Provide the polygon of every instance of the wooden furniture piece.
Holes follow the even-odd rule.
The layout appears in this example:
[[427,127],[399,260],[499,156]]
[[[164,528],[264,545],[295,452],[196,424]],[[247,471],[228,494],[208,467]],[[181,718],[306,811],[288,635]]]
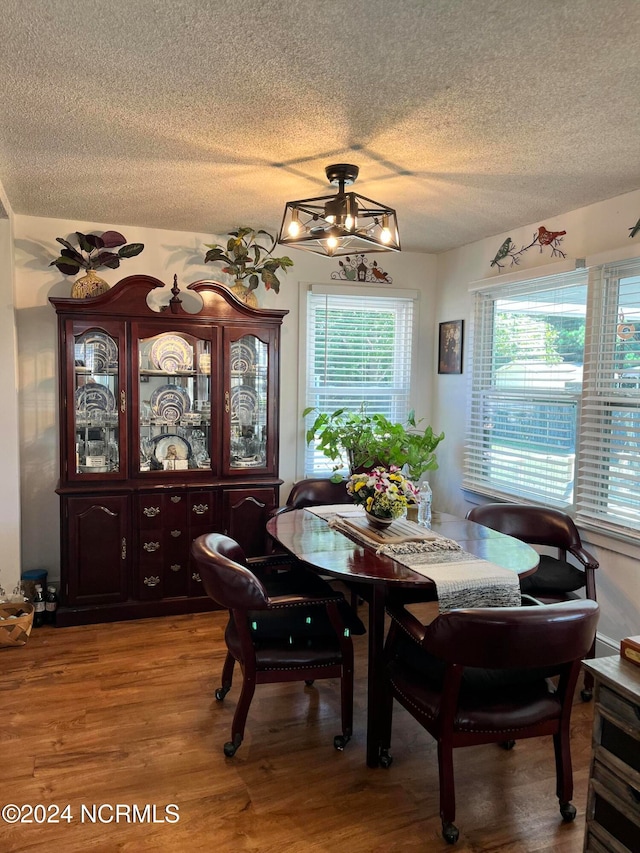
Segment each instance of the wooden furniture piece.
[[588,793],[584,850],[590,853],[640,853],[640,668],[615,655],[585,662],[584,666],[595,678],[595,712],[593,730],[593,748]]
[[[379,744],[377,712],[381,705],[383,693],[383,655],[385,604],[390,593],[395,589],[419,591],[421,600],[436,599],[436,590],[432,581],[390,558],[356,543],[331,527],[321,518],[305,510],[294,510],[273,516],[267,524],[267,530],[280,545],[312,569],[347,582],[369,587],[368,654],[367,764],[373,768],[379,764]],[[523,575],[534,572],[538,564],[538,554],[529,546],[518,540],[472,522],[434,511],[432,521],[432,530],[459,543],[465,551]]]
[[[467,514],[467,518],[517,538],[532,545],[555,548],[558,556],[542,555],[538,569],[534,575],[521,579],[522,592],[546,603],[571,600],[577,598],[576,591],[585,588],[587,598],[596,601],[595,571],[600,564],[582,545],[580,535],[571,517],[561,511],[542,506],[520,505],[501,503],[488,503],[472,508]],[[584,702],[592,699],[593,683],[590,673],[585,672],[584,683],[581,695]],[[567,562],[567,554],[571,554],[578,562],[582,568]],[[595,640],[586,658],[595,657]]]
[[234,536],[251,558],[267,553],[266,519],[279,502],[278,449],[280,326],[287,311],[251,309],[234,297],[223,285],[209,281],[195,282],[181,296],[176,279],[169,295],[163,282],[148,276],[130,276],[102,295],[84,300],[51,298],[58,316],[59,348],[60,474],[57,491],[61,499],[61,602],[56,623],[63,625],[186,612],[213,607],[190,556],[190,542],[203,533],[218,531]]
[[[553,735],[557,781],[557,794],[564,821],[574,820],[577,811],[572,804],[573,782],[570,750],[570,720],[574,693],[582,658],[595,638],[599,605],[587,599],[551,605],[454,610],[438,616],[426,627],[401,606],[388,608],[392,621],[385,649],[387,664],[386,694],[381,714],[381,765],[391,766],[390,746],[394,698],[437,740],[440,787],[440,810],[443,838],[453,845],[460,834],[454,823],[456,813],[453,758],[454,748],[489,743],[513,744],[514,739]],[[546,679],[559,676],[557,689],[551,688]]]
[[352,613],[343,596],[315,574],[298,568],[285,572],[267,573],[260,578],[248,568],[243,551],[233,539],[216,533],[198,537],[192,544],[192,552],[206,592],[216,602],[230,611],[224,638],[228,649],[222,675],[222,686],[216,690],[216,700],[222,701],[230,689],[235,662],[240,664],[244,681],[232,723],[231,740],[224,745],[225,756],[232,757],[242,743],[246,721],[256,684],[304,680],[309,687],[315,679],[340,678],[341,685],[342,733],[334,738],[334,747],[342,751],[352,735],[353,707],[353,647],[350,633],[354,630],[364,634],[364,627]]

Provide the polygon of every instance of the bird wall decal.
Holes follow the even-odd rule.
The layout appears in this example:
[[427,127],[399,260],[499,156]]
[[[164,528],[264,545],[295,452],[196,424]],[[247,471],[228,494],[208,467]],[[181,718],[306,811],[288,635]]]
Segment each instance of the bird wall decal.
[[629,236],[631,238],[635,237],[640,231],[640,220],[639,218],[634,227],[629,228],[630,233]]
[[[564,236],[566,235],[566,230],[554,231],[550,231],[542,224],[533,236],[532,241],[527,245],[522,247],[516,252],[515,245],[510,237],[505,240],[500,247],[494,258],[490,263],[491,267],[496,266],[500,269],[504,269],[504,264],[499,263],[509,257],[511,261],[511,266],[518,265],[523,254],[529,249],[535,245],[539,246],[542,253],[544,246],[549,246],[551,250],[551,256],[554,257],[560,256],[565,259],[566,254],[559,248]],[[636,227],[640,230],[640,219]]]

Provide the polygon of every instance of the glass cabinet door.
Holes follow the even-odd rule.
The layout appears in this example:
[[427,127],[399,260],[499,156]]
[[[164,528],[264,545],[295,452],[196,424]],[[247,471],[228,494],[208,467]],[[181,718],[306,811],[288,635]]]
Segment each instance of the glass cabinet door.
[[[122,419],[126,410],[126,402],[120,380],[121,364],[123,357],[119,344],[121,339],[117,333],[111,334],[103,328],[91,328],[83,331],[73,330],[74,363],[73,374],[74,381],[73,430],[75,457],[75,475],[81,476],[112,473],[121,474]],[[73,455],[69,461],[69,469],[74,464]]]
[[211,384],[212,362],[212,342],[182,331],[173,331],[139,338],[137,342],[138,363],[139,439],[139,469],[141,473],[159,471],[166,472],[194,470],[211,470],[211,451],[212,393]]
[[228,469],[264,468],[267,463],[268,417],[269,400],[268,399],[269,357],[268,344],[255,335],[247,334],[231,342],[230,347],[230,376],[228,398],[225,402],[225,409],[228,419],[230,439]]

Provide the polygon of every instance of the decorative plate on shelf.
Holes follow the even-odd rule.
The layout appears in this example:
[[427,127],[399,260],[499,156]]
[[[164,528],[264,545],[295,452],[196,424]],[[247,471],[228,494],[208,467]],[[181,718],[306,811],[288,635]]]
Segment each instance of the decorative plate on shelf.
[[83,366],[95,373],[100,373],[117,368],[118,360],[118,352],[116,343],[107,333],[91,330],[76,338],[75,347],[75,360],[83,362]]
[[175,373],[179,370],[191,370],[193,365],[193,349],[181,336],[166,333],[153,342],[149,352],[150,362],[158,369],[166,373]]
[[254,370],[256,365],[256,350],[243,340],[231,343],[231,370],[240,374],[248,373]]
[[192,448],[190,444],[187,440],[176,434],[165,434],[154,437],[148,442],[151,452],[152,458],[160,468],[164,467],[162,462],[173,460],[180,461],[191,460],[193,456]]
[[231,410],[232,418],[238,419],[241,424],[248,424],[253,421],[258,408],[257,392],[251,387],[246,385],[240,385],[235,387],[231,391]]
[[116,408],[115,399],[110,389],[102,384],[93,382],[89,382],[77,388],[75,394],[76,411],[80,413],[103,412],[114,412]]
[[153,412],[156,416],[164,419],[169,423],[176,423],[184,413],[189,412],[191,408],[191,400],[187,391],[179,385],[163,385],[155,390],[151,395],[150,400],[150,405]]

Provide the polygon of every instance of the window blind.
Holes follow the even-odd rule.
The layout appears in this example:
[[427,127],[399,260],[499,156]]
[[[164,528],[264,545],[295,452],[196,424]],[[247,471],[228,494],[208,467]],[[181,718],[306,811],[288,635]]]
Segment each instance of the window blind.
[[534,502],[565,506],[572,503],[578,415],[582,382],[587,294],[587,270],[566,273],[484,289],[475,295],[470,399],[463,487],[492,496],[518,496]]
[[585,386],[580,434],[581,446],[577,508],[578,519],[605,528],[640,531],[640,260],[606,264],[593,275],[590,313],[597,319],[587,342],[585,361],[589,366],[585,373]]
[[[404,421],[409,410],[414,309],[412,298],[315,292],[309,292],[307,307],[307,339],[306,406],[329,413],[341,408],[358,412],[363,402],[368,413],[380,413],[395,421]],[[324,455],[318,452],[313,444],[305,449],[305,476],[320,476],[331,472],[333,465]],[[313,422],[314,414],[308,417],[305,429]]]

